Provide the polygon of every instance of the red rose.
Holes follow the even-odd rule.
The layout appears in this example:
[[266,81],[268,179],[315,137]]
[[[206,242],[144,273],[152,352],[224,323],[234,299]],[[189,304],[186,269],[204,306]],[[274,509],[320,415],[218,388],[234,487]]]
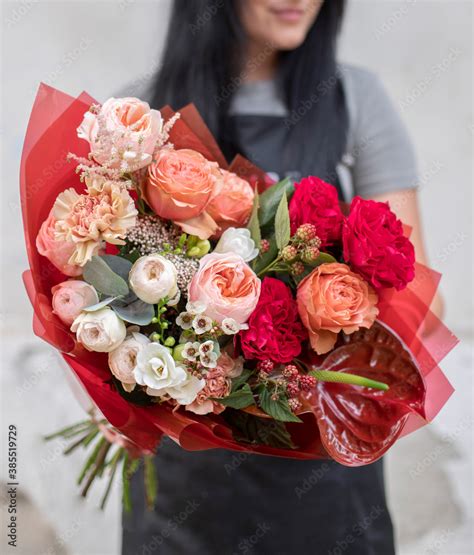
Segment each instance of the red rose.
[[405,288],[408,283],[414,279],[415,273],[414,266],[415,262],[414,247],[407,237],[403,233],[403,227],[401,222],[390,209],[388,203],[364,200],[356,196],[352,201],[349,215],[345,220],[343,226],[343,255],[346,262],[350,264],[351,268],[362,276],[377,289],[394,287],[398,290]]
[[240,332],[241,345],[245,358],[262,360],[269,359],[277,363],[288,363],[301,353],[301,342],[306,338],[307,334],[299,318],[297,307],[290,288],[281,281],[273,278],[266,277],[263,281],[259,301],[248,321],[249,329]]
[[316,177],[311,176],[301,180],[301,182],[295,185],[295,191],[291,199],[289,206],[289,210],[291,226],[291,232],[294,234],[299,226],[306,223],[310,223],[316,226],[317,233],[322,243],[322,247],[333,244],[340,240],[343,217],[340,207],[336,188]]

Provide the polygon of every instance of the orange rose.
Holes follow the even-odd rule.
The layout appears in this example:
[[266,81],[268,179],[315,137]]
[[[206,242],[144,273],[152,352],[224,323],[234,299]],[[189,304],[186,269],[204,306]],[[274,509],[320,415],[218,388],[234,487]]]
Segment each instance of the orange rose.
[[230,227],[240,228],[245,226],[249,220],[253,205],[255,192],[249,183],[235,174],[225,170],[221,170],[222,175],[217,193],[213,198],[207,207],[207,211],[219,226],[218,235]]
[[148,175],[143,188],[143,193],[147,202],[159,217],[173,221],[188,233],[197,235],[202,239],[208,239],[217,229],[217,225],[210,215],[205,211],[208,204],[214,194],[219,172],[217,163],[208,160],[198,152],[188,149],[175,150],[171,149],[161,149],[158,153],[156,159],[148,168]]
[[379,299],[371,286],[357,274],[351,271],[347,265],[338,263],[329,263],[321,265],[312,271],[300,284],[297,291],[297,303],[300,316],[309,333],[311,345],[319,355],[332,350],[340,330],[349,335],[362,327],[370,328],[378,315],[377,303]]

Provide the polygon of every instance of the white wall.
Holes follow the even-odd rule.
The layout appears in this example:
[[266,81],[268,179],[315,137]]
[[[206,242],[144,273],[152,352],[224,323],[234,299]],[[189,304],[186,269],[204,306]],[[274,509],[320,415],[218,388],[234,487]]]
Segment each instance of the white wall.
[[[18,199],[18,169],[23,137],[38,82],[43,81],[74,95],[85,89],[101,101],[127,84],[146,80],[156,68],[170,4],[168,0],[66,1],[3,1],[2,108],[2,292],[1,319],[4,330],[2,389],[4,420],[20,426],[21,486],[58,535],[53,552],[62,554],[63,543],[75,554],[114,555],[119,548],[118,492],[104,516],[95,509],[94,500],[84,506],[75,496],[74,480],[80,457],[62,460],[56,447],[42,443],[39,435],[82,416],[67,387],[63,372],[51,356],[49,348],[33,337],[30,328],[31,310],[19,278],[26,265]],[[351,1],[342,38],[342,59],[377,70],[400,109],[416,145],[421,168],[420,193],[426,240],[433,267],[444,273],[443,285],[449,326],[466,338],[472,335],[472,75],[472,3],[467,1]],[[472,382],[470,350],[468,342],[447,361],[450,376],[460,390],[433,428],[401,442],[389,459],[391,498],[394,505],[402,553],[453,553],[469,553],[469,516],[471,509],[469,463],[472,459],[472,413],[469,386]],[[423,480],[411,483],[407,474],[411,464],[436,450],[440,438],[435,434],[444,434],[444,454],[454,451],[458,466],[435,461],[436,473],[425,472]],[[41,553],[37,546],[28,551],[25,546],[20,553]],[[427,500],[426,491],[438,492],[440,496]],[[456,432],[462,422],[468,422],[468,427]],[[26,534],[35,535],[33,526]]]

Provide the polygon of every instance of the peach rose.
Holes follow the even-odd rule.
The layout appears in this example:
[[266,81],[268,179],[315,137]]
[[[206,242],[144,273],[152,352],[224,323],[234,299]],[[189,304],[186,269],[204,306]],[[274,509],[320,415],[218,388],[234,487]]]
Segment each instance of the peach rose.
[[93,286],[81,280],[70,280],[60,283],[52,288],[52,303],[53,311],[66,325],[70,326],[73,322],[81,313],[84,308],[91,306],[99,302],[99,298],[97,293]]
[[222,232],[231,227],[240,228],[246,225],[251,215],[255,194],[253,189],[249,183],[235,174],[225,170],[221,170],[222,176],[218,188],[217,193],[212,199],[207,208],[207,211],[220,227],[217,233],[220,236]]
[[362,327],[370,329],[378,314],[377,304],[378,298],[371,286],[357,274],[351,271],[347,265],[338,263],[329,263],[321,265],[312,271],[300,284],[297,291],[297,306],[302,321],[309,333],[312,348],[319,354],[323,354],[331,350],[335,343],[339,332],[350,334]]
[[153,153],[162,133],[163,123],[160,112],[156,110],[151,110],[149,105],[137,98],[128,97],[126,98],[110,98],[101,106],[97,113],[90,111],[86,112],[83,120],[77,131],[78,137],[89,142],[93,158],[100,164],[126,171],[135,171],[151,163]]
[[226,318],[232,318],[239,324],[245,323],[255,308],[260,294],[261,281],[240,256],[232,253],[212,253],[203,257],[200,261],[200,266],[189,285],[189,300],[193,302],[201,302],[206,305],[205,314],[220,323]]
[[149,166],[147,179],[143,188],[143,194],[147,202],[159,217],[172,220],[187,233],[197,235],[202,239],[208,239],[217,229],[217,225],[206,211],[207,206],[215,192],[216,185],[219,175],[218,164],[209,161],[198,152],[188,149],[173,150],[165,148],[159,151],[155,161]]
[[44,256],[60,271],[64,274],[71,277],[79,276],[82,272],[82,268],[77,265],[68,263],[76,249],[75,243],[71,240],[67,240],[57,239],[55,230],[56,224],[52,209],[49,214],[47,219],[43,223],[36,239],[36,246],[39,253]]

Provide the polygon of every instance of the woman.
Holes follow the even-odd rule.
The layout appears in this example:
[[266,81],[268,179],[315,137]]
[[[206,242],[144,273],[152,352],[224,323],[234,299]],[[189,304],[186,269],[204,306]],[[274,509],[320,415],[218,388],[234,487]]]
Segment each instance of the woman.
[[[151,91],[151,101],[156,108],[168,103],[176,108],[194,101],[229,159],[239,151],[275,177],[317,175],[338,186],[341,199],[349,200],[354,194],[390,202],[401,218],[414,227],[413,237],[419,260],[424,258],[414,186],[417,180],[415,160],[406,132],[377,78],[365,70],[336,64],[335,48],[344,8],[344,0],[317,1],[313,0],[192,0],[175,0],[162,66]],[[166,439],[160,447],[155,461],[160,482],[157,506],[152,514],[143,509],[143,476],[139,473],[133,480],[134,512],[123,521],[123,554],[165,554],[340,554],[362,555],[394,553],[392,525],[385,498],[382,461],[360,468],[347,468],[328,461],[303,461],[237,454],[220,450],[188,453]]]

